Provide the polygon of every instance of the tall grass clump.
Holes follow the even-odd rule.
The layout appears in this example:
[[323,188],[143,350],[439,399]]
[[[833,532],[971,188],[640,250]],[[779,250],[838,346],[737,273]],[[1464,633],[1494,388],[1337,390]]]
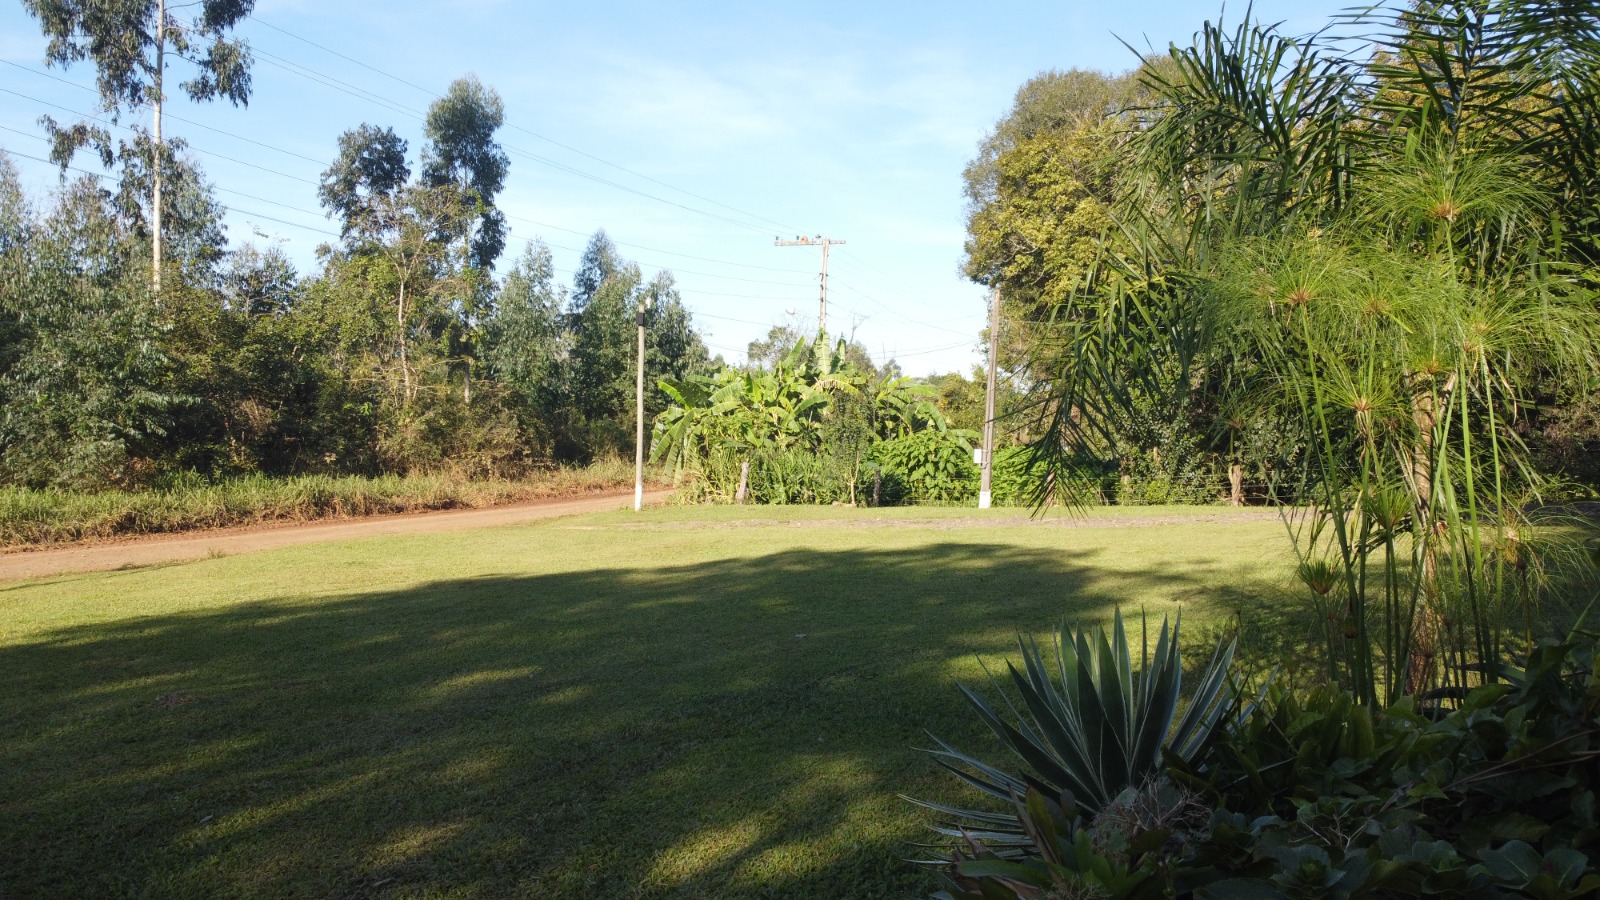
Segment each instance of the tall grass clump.
[[219,480],[179,479],[160,489],[82,493],[54,489],[0,488],[0,545],[11,546],[99,539],[276,522],[295,522],[459,508],[480,508],[515,502],[575,496],[630,485],[634,476],[631,464],[613,457],[579,468],[557,468],[525,479],[476,481],[448,476],[381,476],[375,477],[308,475],[283,478],[254,475]]

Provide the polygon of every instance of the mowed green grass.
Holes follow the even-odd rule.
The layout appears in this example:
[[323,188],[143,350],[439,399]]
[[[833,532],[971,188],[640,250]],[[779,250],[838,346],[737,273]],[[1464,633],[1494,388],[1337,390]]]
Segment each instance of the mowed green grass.
[[927,894],[933,875],[910,863],[931,819],[898,795],[953,801],[973,799],[923,753],[930,732],[992,756],[995,747],[954,687],[1011,654],[1017,632],[1042,633],[1062,620],[1107,620],[1116,606],[1158,618],[1182,605],[1193,651],[1238,609],[1254,609],[1291,568],[1283,528],[1272,520],[1230,521],[1228,510],[1117,509],[1064,528],[1058,516],[1030,524],[1017,510],[669,509],[596,515],[480,531],[324,544],[160,568],[0,585],[0,897],[901,897]]

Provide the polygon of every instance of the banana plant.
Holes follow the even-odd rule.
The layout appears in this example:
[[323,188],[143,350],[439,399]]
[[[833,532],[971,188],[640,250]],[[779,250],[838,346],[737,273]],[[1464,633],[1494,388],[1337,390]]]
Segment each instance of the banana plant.
[[864,398],[870,406],[874,440],[895,438],[929,427],[942,432],[948,425],[932,400],[937,392],[906,377],[888,377],[878,380],[848,363],[844,340],[830,347],[821,339],[800,342],[773,370],[741,371],[728,368],[714,374],[662,380],[659,385],[673,402],[655,421],[651,455],[653,461],[665,460],[676,473],[721,452],[768,450],[821,450],[825,420],[841,397]]

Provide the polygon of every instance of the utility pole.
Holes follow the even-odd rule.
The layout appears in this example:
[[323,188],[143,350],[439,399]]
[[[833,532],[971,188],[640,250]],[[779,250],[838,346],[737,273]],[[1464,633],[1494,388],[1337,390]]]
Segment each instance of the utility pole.
[[846,241],[832,239],[818,235],[813,237],[805,236],[798,236],[793,240],[782,240],[775,238],[775,246],[821,246],[822,250],[820,281],[819,324],[819,332],[826,333],[827,310],[828,278],[827,274],[829,250],[831,245],[845,245]]
[[988,365],[986,391],[986,408],[984,424],[979,509],[991,508],[993,462],[995,442],[995,414],[997,379],[998,337],[1000,326],[1000,297],[999,286],[991,285]]
[[645,426],[644,397],[645,324],[647,311],[650,304],[650,298],[646,295],[640,301],[636,316],[637,330],[636,426],[636,476],[634,506],[636,512],[642,509],[643,488],[644,434]]

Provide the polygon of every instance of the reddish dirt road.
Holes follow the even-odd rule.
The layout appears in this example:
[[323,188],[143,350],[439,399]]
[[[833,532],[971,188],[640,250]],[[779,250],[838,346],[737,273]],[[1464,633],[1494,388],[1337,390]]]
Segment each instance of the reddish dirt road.
[[[547,500],[482,509],[441,511],[306,523],[285,523],[156,536],[99,544],[84,544],[0,553],[0,581],[135,567],[200,559],[215,555],[232,555],[309,543],[344,540],[372,536],[445,532],[513,524],[631,507],[632,491],[556,500]],[[671,495],[671,491],[652,491],[645,494],[646,504],[660,503]]]

